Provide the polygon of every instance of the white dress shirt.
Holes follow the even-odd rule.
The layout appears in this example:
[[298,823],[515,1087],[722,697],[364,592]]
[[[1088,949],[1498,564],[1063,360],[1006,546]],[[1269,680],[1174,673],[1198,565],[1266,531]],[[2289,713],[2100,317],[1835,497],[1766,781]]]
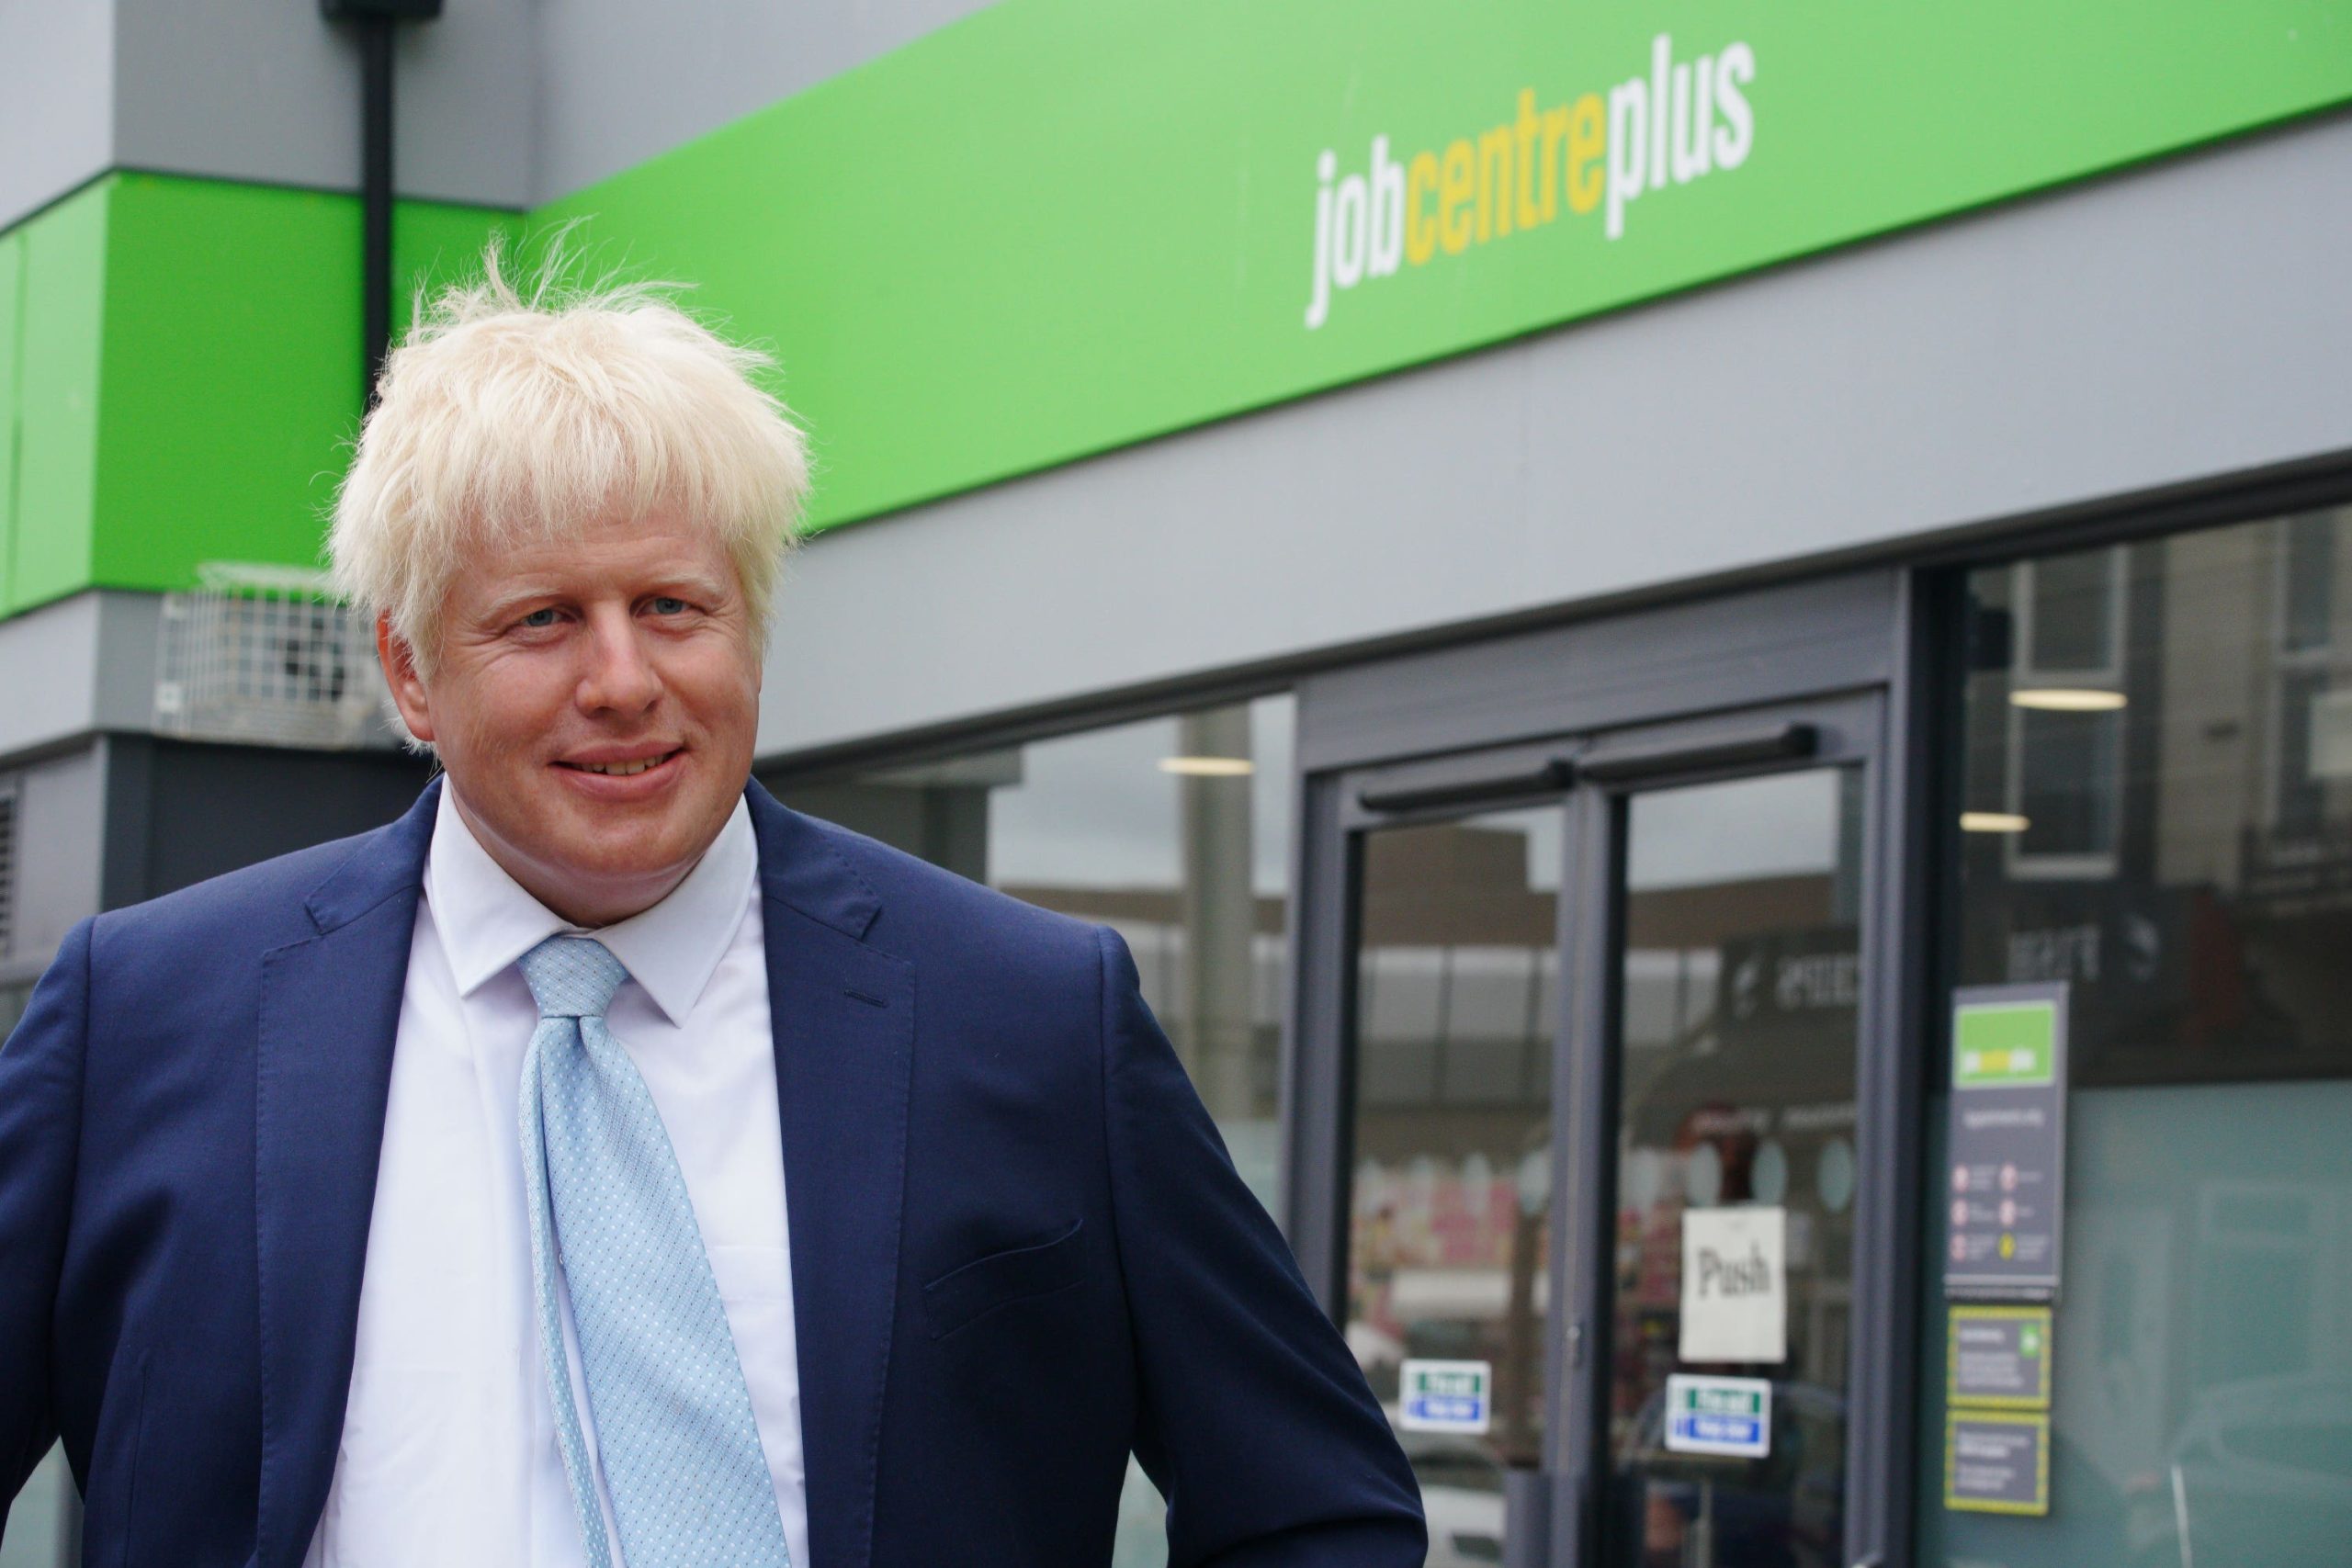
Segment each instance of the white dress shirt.
[[[333,1481],[305,1568],[583,1568],[586,1554],[561,1461],[539,1345],[517,1129],[520,1069],[538,1013],[515,961],[548,935],[575,931],[531,897],[486,853],[458,813],[445,784],[431,843],[400,1016],[357,1319],[354,1372]],[[640,1071],[675,1149],[745,1376],[795,1568],[810,1568],[780,1122],[754,840],[746,807],[741,803],[688,878],[657,907],[594,933],[628,970],[605,1021]],[[579,1411],[589,1421],[566,1307],[565,1327]]]

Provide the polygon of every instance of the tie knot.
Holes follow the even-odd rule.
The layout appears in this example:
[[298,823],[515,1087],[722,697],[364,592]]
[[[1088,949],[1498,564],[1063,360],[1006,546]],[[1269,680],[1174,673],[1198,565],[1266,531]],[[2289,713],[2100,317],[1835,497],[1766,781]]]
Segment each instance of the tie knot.
[[627,968],[598,941],[586,937],[560,935],[547,939],[522,957],[520,966],[542,1017],[602,1017],[622,981],[628,977]]

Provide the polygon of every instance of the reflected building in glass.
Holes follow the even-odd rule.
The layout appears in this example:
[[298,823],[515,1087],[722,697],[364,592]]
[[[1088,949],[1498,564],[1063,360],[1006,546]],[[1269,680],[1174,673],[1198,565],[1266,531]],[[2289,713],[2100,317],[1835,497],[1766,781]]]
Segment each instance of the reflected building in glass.
[[[2056,1320],[2051,1519],[2029,1522],[1928,1511],[1921,1547],[1926,1562],[2319,1564],[2338,1560],[2352,1534],[2352,511],[2335,508],[1973,571],[1963,761],[1969,813],[1960,840],[1953,945],[1959,983],[2064,980],[2073,999],[2065,1286]],[[1941,1391],[1923,1382],[1923,1430],[1941,1421]]]

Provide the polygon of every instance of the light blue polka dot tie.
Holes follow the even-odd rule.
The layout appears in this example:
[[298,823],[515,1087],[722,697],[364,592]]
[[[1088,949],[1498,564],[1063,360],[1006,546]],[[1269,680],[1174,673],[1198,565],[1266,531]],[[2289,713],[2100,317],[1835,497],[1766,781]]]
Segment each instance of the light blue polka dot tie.
[[560,935],[538,944],[520,963],[541,1015],[523,1066],[519,1118],[541,1342],[561,1450],[591,1568],[614,1568],[565,1358],[558,1292],[568,1289],[587,1399],[626,1568],[790,1568],[780,1514],[739,1359],[675,1154],[643,1078],[605,1027],[604,1013],[628,971],[598,941]]

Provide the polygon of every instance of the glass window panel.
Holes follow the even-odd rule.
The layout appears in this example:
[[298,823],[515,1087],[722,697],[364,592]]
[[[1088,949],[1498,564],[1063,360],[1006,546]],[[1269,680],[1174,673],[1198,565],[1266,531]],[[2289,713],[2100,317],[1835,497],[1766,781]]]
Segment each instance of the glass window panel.
[[2290,519],[2286,524],[2282,647],[2291,653],[2328,648],[2334,639],[2336,564],[2336,524],[2331,513],[2320,513]]
[[1557,1007],[1556,917],[1562,811],[1552,807],[1374,832],[1363,839],[1357,968],[1356,1077],[1346,1334],[1383,1404],[1397,1418],[1400,1365],[1407,1357],[1484,1361],[1492,1368],[1496,1417],[1486,1438],[1401,1431],[1399,1437],[1421,1483],[1436,1562],[1501,1561],[1503,1468],[1540,1459],[1544,1386],[1542,1324],[1547,1312],[1551,1067]]
[[0,1568],[62,1568],[74,1560],[74,1516],[78,1502],[62,1448],[52,1448],[9,1507],[5,1541],[0,1541]]
[[2352,1124],[2352,1081],[2103,1089],[2073,1097],[2064,1289],[2053,1327],[2051,1515],[2015,1520],[1942,1509],[1943,1302],[1930,1280],[1921,1390],[1920,1562],[1951,1567],[2073,1568],[2093,1563],[2141,1568],[2335,1568],[2352,1535],[2352,1189],[2343,1130]]
[[2115,551],[2103,549],[2036,560],[2028,567],[2031,583],[2028,650],[2030,667],[2038,671],[2093,673],[2109,670],[2116,663],[2117,618],[2121,609],[2116,599]]
[[[1640,795],[1629,801],[1618,1067],[1617,1199],[1607,1351],[1608,1477],[1600,1561],[1615,1568],[1835,1563],[1841,1542],[1852,1243],[1860,796],[1852,770],[1819,769]],[[1786,1358],[1769,1363],[1682,1358],[1683,1224],[1692,1213],[1740,1208],[1779,1211],[1784,1233]],[[1668,1378],[1680,1372],[1767,1380],[1772,1398],[1768,1455],[1754,1460],[1695,1456],[1666,1447]]]
[[[1943,1311],[1931,1270],[1923,1351],[1919,1560],[1929,1564],[2050,1568],[2091,1562],[2138,1565],[2312,1564],[2340,1562],[2352,1529],[2352,1180],[2343,1129],[2352,1125],[2352,664],[2345,585],[2352,512],[2335,510],[2181,535],[2108,552],[2122,561],[2132,652],[2113,671],[2122,706],[2098,716],[2112,732],[2111,853],[2053,875],[2020,851],[2057,796],[2026,797],[2015,821],[1985,815],[1992,780],[2065,771],[2015,752],[2069,744],[2017,721],[2012,694],[2030,673],[2005,662],[1981,621],[2008,603],[2015,568],[1972,573],[1976,669],[1964,675],[1963,805],[1975,814],[1957,825],[1956,980],[1964,984],[2062,978],[2072,983],[2069,1183],[2063,1289],[2054,1328],[2052,1515],[2044,1520],[1948,1513],[1941,1506]],[[1926,1219],[1928,1258],[1944,1239],[1939,1202]],[[2086,626],[2061,635],[2078,647],[2106,634]],[[2060,608],[2036,604],[2037,637]]]
[[[2065,978],[2076,987],[2071,1037],[2075,1080],[2082,1087],[2352,1074],[2352,966],[2341,959],[2352,939],[2352,626],[2331,606],[2331,638],[2315,644],[2310,609],[2299,628],[2290,615],[2297,570],[2345,570],[2352,550],[2312,544],[2315,527],[2340,544],[2352,513],[2341,512],[2183,535],[2122,551],[2140,647],[2114,688],[2121,707],[2092,715],[2021,711],[2013,701],[2020,672],[2002,664],[1965,675],[1957,979],[1967,984]],[[1972,573],[1971,596],[1980,615],[1998,612],[2012,568]],[[2013,775],[2048,781],[2010,802],[1988,792],[1991,780]],[[2076,851],[2104,841],[2110,852],[2046,864],[2030,848]],[[2095,743],[2070,720],[2097,721],[2107,738]]]
[[2279,736],[2278,777],[2276,784],[2276,829],[2281,836],[2291,840],[2315,839],[2325,828],[2328,779],[2317,750],[2321,732],[2331,720],[2327,701],[2333,687],[2333,672],[2324,668],[2284,670],[2279,677]]
[[2018,751],[2017,806],[2027,824],[2015,841],[2024,855],[2039,857],[2080,857],[2109,854],[2114,850],[2118,807],[2117,771],[2121,726],[2119,714],[2026,710],[2014,714]]

